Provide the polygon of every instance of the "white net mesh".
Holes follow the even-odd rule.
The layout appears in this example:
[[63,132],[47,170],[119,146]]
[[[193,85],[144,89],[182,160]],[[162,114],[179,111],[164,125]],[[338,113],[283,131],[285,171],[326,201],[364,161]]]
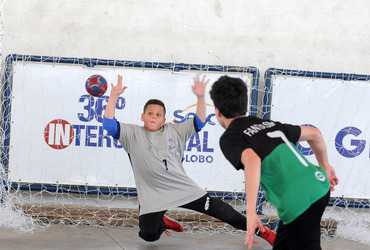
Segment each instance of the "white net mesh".
[[12,229],[19,232],[32,232],[39,229],[41,229],[46,226],[37,219],[35,219],[28,215],[23,212],[25,211],[15,204],[19,204],[19,200],[22,198],[18,195],[14,195],[9,192],[6,187],[7,183],[5,178],[6,174],[2,165],[0,171],[2,179],[1,180],[2,184],[0,187],[0,196],[1,200],[0,207],[0,227]]
[[[24,217],[37,222],[115,226],[138,226],[138,204],[132,170],[125,152],[117,142],[107,137],[101,126],[101,117],[108,97],[93,98],[86,94],[85,82],[88,77],[94,74],[100,74],[107,78],[108,82],[115,82],[117,74],[122,74],[130,89],[117,104],[117,114],[125,108],[122,120],[141,125],[140,116],[144,103],[150,98],[158,98],[166,103],[169,122],[182,122],[195,113],[194,101],[190,86],[195,73],[206,74],[212,81],[225,74],[243,78],[250,87],[252,99],[256,102],[256,81],[259,72],[253,68],[203,65],[171,64],[69,58],[22,56],[13,55],[8,57],[2,89],[4,89],[2,99],[2,159],[4,173],[2,177],[4,193],[9,199],[3,204],[30,217]],[[218,147],[218,138],[222,132],[215,119],[213,106],[207,103],[208,126],[200,133],[190,139],[185,148],[184,166],[190,177],[212,194],[221,197],[242,211],[244,186],[242,175],[231,168],[223,168],[226,162]],[[168,214],[181,221],[188,230],[207,231],[232,230],[228,226],[207,216],[183,209],[169,211]],[[60,141],[47,139],[44,130],[55,128],[54,134],[60,137]],[[66,124],[74,131],[66,135],[65,130],[56,128]],[[250,111],[256,113],[256,103]],[[66,123],[53,122],[62,120]],[[115,115],[120,120],[120,114]]]
[[[115,82],[117,74],[121,73],[126,76],[125,80],[134,84],[128,87],[135,90],[119,103],[126,112],[124,116],[132,118],[132,123],[142,124],[136,114],[141,114],[143,104],[149,97],[163,99],[172,117],[167,117],[167,121],[179,122],[192,112],[190,86],[192,77],[197,73],[205,74],[213,80],[224,74],[241,77],[248,83],[251,90],[251,114],[263,117],[270,112],[271,102],[271,89],[256,86],[259,72],[252,68],[200,65],[151,63],[53,57],[9,56],[2,82],[2,90],[1,142],[2,146],[1,203],[0,225],[22,231],[32,231],[41,229],[49,223],[60,223],[74,225],[124,226],[138,227],[138,205],[135,187],[130,166],[125,166],[125,170],[108,167],[117,165],[128,159],[122,158],[125,153],[116,142],[103,139],[99,143],[99,138],[105,138],[100,129],[102,112],[106,99],[92,99],[87,96],[84,87],[84,82],[90,75],[98,73],[106,76],[109,82]],[[244,212],[245,208],[243,175],[234,170],[223,158],[217,146],[221,130],[206,130],[198,138],[194,137],[186,144],[184,166],[189,175],[212,195],[220,197],[231,204],[237,211]],[[349,199],[332,197],[332,206],[328,207],[322,222],[322,232],[325,237],[341,237],[369,244],[369,202],[365,199],[353,198]],[[76,136],[68,147],[59,152],[75,151],[76,154],[54,155],[58,150],[48,151],[53,158],[45,163],[45,150],[51,150],[42,136],[45,128],[52,119],[64,119],[70,123],[74,130]],[[228,225],[208,216],[184,209],[168,210],[168,215],[180,221],[186,230],[197,232],[240,232]],[[259,210],[264,223],[272,229],[276,229],[278,218],[275,209],[264,199],[262,190]],[[36,137],[25,132],[37,126]],[[213,129],[215,118],[211,116],[208,126]],[[77,106],[78,111],[69,116],[69,111]],[[265,100],[264,104],[257,103],[257,96]],[[208,114],[214,113],[213,107],[209,106],[207,110]],[[176,87],[173,82],[186,82]],[[185,105],[177,104],[182,97]],[[55,85],[57,89],[48,89],[50,85]],[[59,105],[57,114],[53,105]],[[50,172],[49,166],[58,166]],[[73,87],[64,87],[71,82]],[[166,97],[167,89],[172,93]],[[29,87],[21,87],[26,82]],[[290,123],[298,124],[296,120]],[[121,155],[115,158],[111,155]],[[39,123],[34,121],[46,120]],[[27,109],[31,105],[33,110]]]

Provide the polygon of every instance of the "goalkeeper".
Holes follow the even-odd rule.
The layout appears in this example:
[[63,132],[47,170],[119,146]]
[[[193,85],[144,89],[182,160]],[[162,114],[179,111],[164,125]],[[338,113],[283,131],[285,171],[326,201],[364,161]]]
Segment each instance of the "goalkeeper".
[[[226,203],[217,198],[210,197],[206,192],[187,176],[182,165],[183,152],[186,141],[193,135],[202,129],[205,124],[206,118],[205,87],[208,82],[204,76],[201,80],[198,74],[194,79],[193,92],[197,97],[197,108],[195,117],[179,124],[165,123],[166,106],[160,100],[152,99],[145,104],[141,119],[144,123],[144,127],[116,121],[115,116],[115,107],[119,96],[124,92],[127,87],[122,85],[122,76],[118,75],[118,81],[116,87],[111,83],[111,93],[105,111],[103,122],[103,128],[107,130],[110,135],[119,140],[129,157],[133,169],[140,207],[139,212],[139,236],[146,241],[156,241],[166,229],[170,229],[181,232],[183,228],[180,224],[164,216],[168,209],[178,207],[194,210],[217,218],[229,224],[238,229],[246,230],[246,218]],[[275,233],[265,227],[256,233],[272,245],[275,238]]]

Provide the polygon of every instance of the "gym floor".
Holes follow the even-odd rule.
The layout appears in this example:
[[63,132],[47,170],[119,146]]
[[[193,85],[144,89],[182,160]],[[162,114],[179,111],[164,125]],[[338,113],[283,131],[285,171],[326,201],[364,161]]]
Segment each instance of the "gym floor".
[[[167,236],[165,232],[157,242],[146,242],[138,237],[138,228],[118,227],[71,226],[67,225],[53,224],[43,230],[31,233],[22,233],[16,232],[12,229],[0,228],[0,250],[16,250],[20,249],[24,250],[33,249],[41,250],[48,249],[66,249],[71,250],[76,249],[123,250],[121,249],[130,250],[159,250],[166,249],[170,250],[219,249],[247,249],[244,245],[244,234],[217,233],[199,232],[192,233],[185,231],[181,233],[170,231],[171,236]],[[327,250],[361,250],[369,249],[370,247],[354,241],[335,238],[336,239],[329,239],[322,238],[322,249]],[[259,241],[259,245],[254,245],[252,249],[273,249],[267,242],[260,238],[256,237]]]

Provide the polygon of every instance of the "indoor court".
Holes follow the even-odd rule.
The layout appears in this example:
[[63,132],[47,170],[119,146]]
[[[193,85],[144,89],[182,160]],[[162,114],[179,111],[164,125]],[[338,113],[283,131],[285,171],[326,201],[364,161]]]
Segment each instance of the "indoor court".
[[[171,237],[163,234],[158,242],[146,242],[139,238],[138,233],[138,229],[130,228],[104,227],[79,226],[51,225],[49,228],[41,232],[29,233],[16,233],[12,231],[0,229],[0,249],[11,249],[18,250],[29,249],[31,250],[36,249],[40,250],[53,249],[57,250],[70,249],[121,250],[184,250],[205,249],[203,250],[224,249],[226,250],[247,249],[243,244],[245,236],[240,233],[236,234],[224,233],[189,233],[184,231],[180,233],[171,231]],[[363,250],[368,249],[368,246],[351,240],[337,239],[326,239],[322,238],[322,250]],[[260,250],[266,250],[272,247],[265,241],[260,239],[258,245],[253,245],[253,249]]]

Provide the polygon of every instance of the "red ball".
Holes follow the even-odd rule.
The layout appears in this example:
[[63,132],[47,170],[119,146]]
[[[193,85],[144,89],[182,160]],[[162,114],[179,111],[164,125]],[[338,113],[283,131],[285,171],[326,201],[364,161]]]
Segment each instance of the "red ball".
[[106,92],[108,85],[106,80],[103,76],[99,75],[92,75],[86,80],[86,84],[85,86],[88,93],[93,96],[97,97],[101,96]]

